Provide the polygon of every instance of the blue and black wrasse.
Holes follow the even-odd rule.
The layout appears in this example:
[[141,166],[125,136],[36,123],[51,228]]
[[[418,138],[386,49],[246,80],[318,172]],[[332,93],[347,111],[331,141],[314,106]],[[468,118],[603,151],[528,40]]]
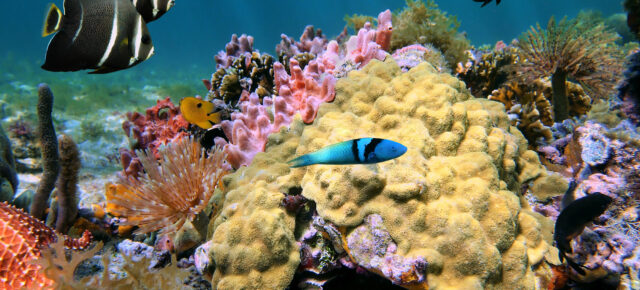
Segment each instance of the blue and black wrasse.
[[614,199],[601,193],[594,193],[569,203],[560,213],[555,224],[554,239],[559,252],[559,258],[561,262],[565,257],[569,265],[579,273],[585,276],[585,272],[580,265],[576,263],[566,255],[572,253],[571,240],[581,234],[587,224],[597,217],[604,213],[608,206]]
[[371,138],[359,138],[331,145],[314,152],[303,155],[289,161],[288,162],[292,168],[301,167],[316,164],[332,164],[336,165],[357,164],[369,164],[382,162],[399,157],[405,153],[407,149],[404,145],[387,139]]
[[[480,6],[483,7],[492,2],[494,0],[474,0],[473,1],[478,2],[482,2],[484,3]],[[501,0],[496,0],[496,5],[500,4]]]

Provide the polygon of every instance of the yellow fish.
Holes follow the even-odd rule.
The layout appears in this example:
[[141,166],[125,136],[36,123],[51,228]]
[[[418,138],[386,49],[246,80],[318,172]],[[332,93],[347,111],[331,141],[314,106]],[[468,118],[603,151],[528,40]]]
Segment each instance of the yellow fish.
[[200,127],[204,129],[209,129],[215,124],[220,123],[221,119],[221,112],[214,112],[215,108],[214,104],[210,102],[200,99],[193,97],[184,97],[180,102],[179,107],[182,114],[186,121],[195,124]]

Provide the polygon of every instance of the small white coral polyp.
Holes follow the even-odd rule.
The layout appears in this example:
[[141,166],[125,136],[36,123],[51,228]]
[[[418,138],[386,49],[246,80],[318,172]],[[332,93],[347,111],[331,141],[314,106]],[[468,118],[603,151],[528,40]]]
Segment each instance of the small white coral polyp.
[[200,144],[189,137],[170,144],[159,150],[160,160],[156,160],[152,153],[145,150],[136,152],[144,168],[145,173],[138,178],[120,176],[117,193],[110,202],[114,205],[113,214],[127,218],[120,225],[139,226],[135,233],[140,235],[161,229],[161,234],[171,233],[180,229],[187,219],[191,220],[206,207],[221,179],[227,173],[226,154],[217,146],[207,152]]

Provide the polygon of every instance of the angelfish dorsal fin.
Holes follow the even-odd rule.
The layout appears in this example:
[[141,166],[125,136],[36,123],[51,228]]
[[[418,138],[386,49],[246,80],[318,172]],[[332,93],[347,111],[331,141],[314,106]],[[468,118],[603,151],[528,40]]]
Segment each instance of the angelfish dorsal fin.
[[55,4],[51,3],[49,6],[44,23],[42,34],[42,37],[45,37],[58,31],[61,27],[63,14],[60,10]]

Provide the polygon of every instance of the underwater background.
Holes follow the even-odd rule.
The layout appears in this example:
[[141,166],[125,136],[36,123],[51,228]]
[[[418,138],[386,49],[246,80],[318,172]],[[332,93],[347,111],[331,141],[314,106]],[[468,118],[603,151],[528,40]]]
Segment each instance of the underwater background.
[[0,11],[0,202],[0,222],[0,262],[0,288],[219,289],[629,289],[640,289],[640,54],[638,47],[640,0],[506,0],[238,1],[176,0],[170,11],[148,25],[156,54],[136,66],[105,74],[47,71],[41,68],[51,37],[41,35],[49,2],[63,8],[63,1],[6,1]]
[[[175,11],[168,17],[148,25],[157,51],[151,60],[130,69],[103,76],[91,76],[83,72],[53,73],[40,69],[50,37],[40,37],[48,3],[56,3],[62,10],[62,3],[39,0],[26,1],[10,1],[0,13],[3,25],[0,29],[0,36],[3,41],[0,52],[3,70],[1,82],[2,88],[15,81],[22,82],[26,79],[35,78],[47,83],[50,79],[66,78],[69,86],[81,82],[100,87],[112,85],[118,88],[140,89],[145,86],[162,84],[158,94],[174,95],[171,91],[185,95],[203,94],[200,79],[208,77],[214,66],[213,55],[225,45],[231,34],[246,34],[255,37],[255,49],[275,55],[275,46],[280,40],[280,34],[295,35],[307,25],[313,25],[330,38],[338,35],[345,26],[344,16],[355,14],[372,15],[385,9],[398,10],[405,6],[404,1],[370,1],[365,4],[355,1],[289,1],[277,2],[249,0],[238,3],[206,1],[178,1]],[[457,17],[460,24],[459,31],[465,32],[472,45],[493,44],[499,40],[508,42],[518,36],[536,22],[544,24],[551,15],[574,17],[582,10],[598,11],[604,17],[623,12],[622,6],[616,0],[606,1],[591,0],[553,1],[511,1],[480,8],[466,0],[435,1],[441,10]],[[129,105],[153,103],[131,97],[121,99],[101,100],[91,107],[94,111],[100,107],[118,108],[117,101],[125,102]],[[87,92],[87,102],[82,102],[82,109],[91,100],[102,99],[100,94],[109,94],[106,90]],[[58,92],[58,99],[72,99],[71,93]],[[14,94],[8,94],[5,88],[2,93],[21,99]],[[73,104],[69,109],[74,110]]]

